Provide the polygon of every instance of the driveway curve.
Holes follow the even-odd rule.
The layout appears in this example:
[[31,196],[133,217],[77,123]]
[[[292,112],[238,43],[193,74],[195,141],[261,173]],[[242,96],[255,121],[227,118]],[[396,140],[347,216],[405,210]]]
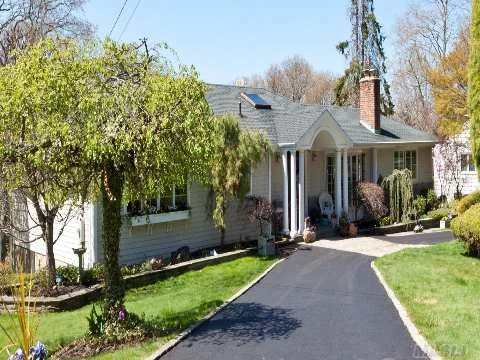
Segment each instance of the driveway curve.
[[414,343],[394,307],[370,266],[373,257],[361,254],[311,246],[303,246],[272,270],[264,279],[211,319],[195,330],[185,339],[163,356],[161,360],[238,359],[281,360],[293,359],[330,360],[349,359],[364,360],[427,359]]

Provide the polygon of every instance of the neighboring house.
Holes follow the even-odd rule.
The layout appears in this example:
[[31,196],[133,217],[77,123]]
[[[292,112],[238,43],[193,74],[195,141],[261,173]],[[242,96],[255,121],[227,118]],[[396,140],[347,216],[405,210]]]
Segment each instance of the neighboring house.
[[456,195],[465,195],[480,189],[480,184],[478,176],[472,156],[470,143],[469,126],[468,121],[464,127],[463,132],[438,144],[434,148],[434,188],[438,197],[445,197],[449,200],[453,199]]
[[[265,158],[251,173],[251,193],[272,200],[283,215],[282,231],[293,236],[303,232],[304,219],[320,197],[333,200],[334,206],[324,213],[335,213],[338,220],[343,210],[353,220],[361,217],[362,213],[355,196],[356,183],[363,181],[376,181],[392,172],[394,168],[408,168],[412,170],[415,188],[419,190],[433,185],[432,149],[437,140],[429,134],[407,126],[402,123],[380,115],[379,79],[371,74],[361,81],[361,106],[357,108],[299,104],[262,89],[220,85],[211,85],[208,92],[208,100],[215,114],[233,113],[238,115],[243,127],[265,132],[274,147],[274,154]],[[151,256],[167,256],[181,246],[189,246],[191,251],[219,245],[220,236],[206,213],[207,189],[197,184],[189,184],[186,188],[176,189],[142,206],[176,210],[155,215],[126,217],[121,235],[120,252],[120,263],[138,263]],[[85,207],[84,226],[79,218],[69,224],[55,247],[58,262],[78,264],[72,249],[80,246],[80,238],[84,238],[86,248],[85,261],[87,266],[102,260],[101,204],[89,204]],[[237,203],[227,210],[226,243],[256,238],[257,229],[249,223]],[[29,248],[40,254],[44,253],[42,242],[35,242]],[[143,205],[138,203],[124,207],[127,213]]]

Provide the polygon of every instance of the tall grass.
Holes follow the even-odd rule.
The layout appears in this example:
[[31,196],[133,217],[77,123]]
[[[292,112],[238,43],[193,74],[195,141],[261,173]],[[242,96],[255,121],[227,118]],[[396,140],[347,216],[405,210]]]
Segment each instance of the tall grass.
[[36,304],[31,302],[31,292],[33,285],[33,277],[31,273],[28,278],[23,271],[19,271],[17,275],[18,285],[12,285],[12,296],[14,299],[14,310],[9,309],[4,303],[3,305],[4,309],[8,316],[12,330],[8,331],[0,322],[0,329],[6,336],[10,344],[5,347],[2,352],[6,351],[10,354],[9,348],[19,348],[27,358],[35,341],[39,322],[38,315],[36,311]]

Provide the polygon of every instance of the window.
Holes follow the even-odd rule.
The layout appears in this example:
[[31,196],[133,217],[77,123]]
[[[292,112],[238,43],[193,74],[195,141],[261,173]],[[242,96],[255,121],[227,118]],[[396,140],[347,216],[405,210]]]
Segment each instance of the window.
[[398,169],[400,170],[405,169],[409,169],[412,173],[412,178],[416,178],[417,164],[417,160],[416,151],[395,151],[394,154],[394,169]]
[[129,202],[126,208],[126,213],[133,216],[162,213],[166,212],[187,210],[189,209],[188,198],[188,185],[182,186],[174,186],[172,190],[161,194],[157,197],[144,201],[137,200]]
[[471,154],[462,154],[461,157],[461,171],[464,172],[474,172],[475,170],[475,166],[473,160],[473,158]]
[[330,195],[331,195],[333,202],[335,202],[335,157],[333,156],[328,156],[327,159],[327,190]]
[[[357,198],[356,200],[354,189],[355,190],[358,183],[364,181],[365,177],[365,154],[361,153],[362,154],[353,154],[348,156],[348,171],[349,175],[348,179],[348,183],[349,205],[356,205]],[[333,201],[335,201],[335,177],[336,161],[335,156],[331,155],[327,157],[327,189],[328,193],[332,196]],[[342,156],[342,179],[343,177],[343,158]],[[342,192],[343,190],[343,184],[342,186]]]
[[349,197],[348,201],[349,205],[350,206],[358,207],[358,199],[356,195],[356,191],[357,184],[365,180],[365,154],[353,154],[348,156],[348,168],[349,172],[348,185],[348,193]]

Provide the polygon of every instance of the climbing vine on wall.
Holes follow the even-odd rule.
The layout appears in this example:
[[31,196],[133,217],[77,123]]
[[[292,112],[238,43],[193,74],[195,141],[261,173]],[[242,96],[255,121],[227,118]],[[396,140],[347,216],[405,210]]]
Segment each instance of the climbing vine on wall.
[[386,196],[387,194],[390,213],[390,218],[392,223],[407,222],[409,219],[413,209],[413,196],[412,173],[409,169],[398,170],[396,168],[391,174],[383,179],[382,186],[386,191]]

